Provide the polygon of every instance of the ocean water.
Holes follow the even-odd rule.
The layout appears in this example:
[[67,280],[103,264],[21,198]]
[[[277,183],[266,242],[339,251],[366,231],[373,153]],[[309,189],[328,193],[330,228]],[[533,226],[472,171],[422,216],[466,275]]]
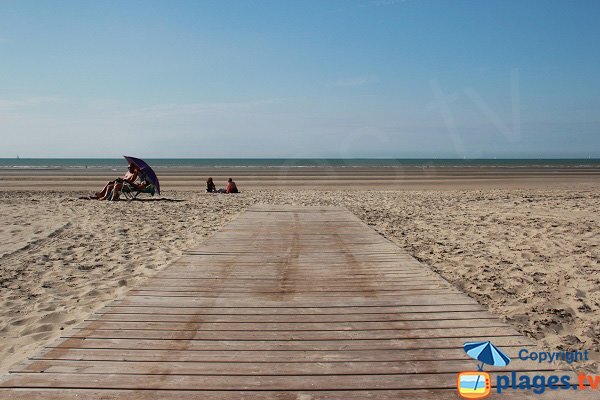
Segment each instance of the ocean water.
[[[600,159],[369,159],[363,158],[347,159],[277,158],[205,158],[201,159],[181,158],[163,158],[157,159],[149,158],[144,160],[153,167],[162,168],[223,168],[256,167],[284,167],[288,168],[333,167],[479,167],[483,166],[516,167],[600,167]],[[126,161],[122,158],[0,158],[0,169],[45,169],[120,168],[126,165]]]

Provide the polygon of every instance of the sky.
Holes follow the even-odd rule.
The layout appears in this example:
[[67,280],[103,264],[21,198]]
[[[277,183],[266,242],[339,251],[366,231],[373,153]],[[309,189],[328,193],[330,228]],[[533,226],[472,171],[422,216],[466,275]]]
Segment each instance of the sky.
[[190,158],[250,157],[505,158],[600,157],[600,30],[598,1],[515,0],[465,1],[403,0],[149,1],[90,1],[0,0],[0,157],[116,157],[131,153],[141,157]]

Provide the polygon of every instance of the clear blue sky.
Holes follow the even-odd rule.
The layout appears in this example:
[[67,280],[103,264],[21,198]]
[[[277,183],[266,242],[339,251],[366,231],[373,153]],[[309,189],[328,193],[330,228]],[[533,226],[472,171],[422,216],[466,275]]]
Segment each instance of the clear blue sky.
[[586,1],[432,1],[420,0],[328,1],[17,1],[3,0],[0,9],[0,157],[116,157],[129,153],[152,157],[600,157],[600,1]]

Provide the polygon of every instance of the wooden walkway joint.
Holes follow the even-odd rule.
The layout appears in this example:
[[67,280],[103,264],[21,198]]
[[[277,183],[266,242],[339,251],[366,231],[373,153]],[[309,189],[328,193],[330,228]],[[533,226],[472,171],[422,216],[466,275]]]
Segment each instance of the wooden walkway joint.
[[[122,298],[106,306],[81,324],[0,379],[0,399],[313,399],[457,399],[456,373],[475,369],[477,364],[462,351],[463,342],[490,340],[514,358],[519,349],[533,344],[394,244],[385,239],[344,208],[325,207],[265,206],[253,206],[202,245],[193,249]],[[549,374],[542,364],[533,366],[514,360],[510,369]],[[500,398],[540,398],[524,392]]]

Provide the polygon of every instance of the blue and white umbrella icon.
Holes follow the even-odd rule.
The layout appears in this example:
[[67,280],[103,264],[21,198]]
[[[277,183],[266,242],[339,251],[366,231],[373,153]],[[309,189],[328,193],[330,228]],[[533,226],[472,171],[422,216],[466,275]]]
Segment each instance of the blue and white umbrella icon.
[[511,359],[489,341],[485,342],[468,342],[464,344],[464,351],[471,357],[481,362],[481,365],[478,365],[478,369],[482,372],[484,364],[495,366],[505,366],[510,363]]
[[[505,366],[510,363],[511,359],[489,341],[484,342],[466,342],[463,347],[465,352],[471,357],[481,362],[481,365],[478,365],[478,370],[483,371],[484,364],[495,366]],[[478,376],[474,387],[477,388],[480,376]]]

